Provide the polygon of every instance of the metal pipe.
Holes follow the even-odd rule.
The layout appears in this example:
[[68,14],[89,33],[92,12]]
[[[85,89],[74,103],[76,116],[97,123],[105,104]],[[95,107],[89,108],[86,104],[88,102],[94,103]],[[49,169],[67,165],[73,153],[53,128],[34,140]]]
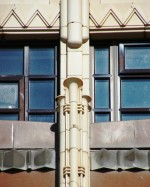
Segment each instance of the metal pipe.
[[82,5],[82,1],[80,0],[68,0],[67,3],[67,21],[68,31],[67,29],[68,34],[67,43],[68,41],[68,46],[72,48],[77,48],[81,46],[82,42],[82,13],[81,15],[82,7],[81,9]]
[[82,0],[82,31],[83,35],[82,33],[83,37],[83,43],[85,43],[89,38],[89,0]]
[[66,42],[67,40],[67,0],[61,0],[60,3],[60,36],[63,42]]
[[82,147],[83,151],[83,165],[85,169],[85,177],[83,179],[83,187],[89,187],[90,185],[90,173],[89,156],[89,119],[88,121],[89,117],[88,113],[89,111],[88,112],[89,105],[87,104],[91,101],[91,97],[87,95],[83,95],[85,96],[82,96],[82,102],[84,107],[83,122],[83,143]]
[[66,108],[64,112],[65,114],[65,130],[66,134],[65,135],[65,154],[66,152],[65,157],[65,165],[67,168],[68,172],[69,173],[65,175],[65,179],[66,185],[65,187],[69,187],[70,177],[70,158],[69,153],[70,155],[69,150],[69,133],[70,135],[69,130],[69,115],[70,111],[69,100],[69,91],[66,87],[65,92],[65,106]]
[[64,81],[64,86],[66,86],[69,90],[69,95],[70,113],[69,121],[70,139],[69,138],[70,144],[69,148],[70,152],[70,187],[78,187],[79,185],[78,167],[79,159],[79,139],[78,141],[79,133],[78,114],[78,109],[79,91],[79,87],[83,84],[80,78],[70,77]]
[[63,170],[65,166],[65,124],[64,126],[65,122],[65,116],[63,114],[64,99],[65,97],[60,95],[60,97],[59,95],[56,99],[59,107],[58,106],[59,110],[59,137],[60,135],[59,148],[60,157],[59,168],[59,174],[60,178],[59,181],[60,187],[65,187],[65,180],[63,176]]

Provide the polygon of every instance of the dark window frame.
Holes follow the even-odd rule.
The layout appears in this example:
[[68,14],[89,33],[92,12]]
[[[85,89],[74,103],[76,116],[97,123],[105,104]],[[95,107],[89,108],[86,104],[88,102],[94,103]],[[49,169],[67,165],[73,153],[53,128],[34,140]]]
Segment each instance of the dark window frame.
[[119,75],[121,76],[122,75],[139,75],[144,74],[142,75],[150,74],[150,69],[125,69],[125,47],[139,47],[143,46],[144,47],[149,46],[150,48],[150,43],[120,43],[119,46],[119,64],[118,62],[119,69],[118,67],[119,71]]
[[[103,44],[105,45],[97,45],[95,46],[94,44],[94,72],[92,72],[92,76],[94,80],[94,106],[93,113],[94,111],[94,120],[96,123],[96,114],[108,114],[109,116],[109,121],[111,118],[111,105],[110,90],[110,80],[111,76],[110,71],[110,44],[106,45],[108,44]],[[109,96],[108,95],[109,99],[108,101],[109,103],[109,108],[96,108],[95,104],[96,100],[95,82],[97,80],[108,80],[109,82],[109,92],[108,90]],[[96,67],[96,57],[95,59],[96,53],[95,54],[96,50],[100,50],[101,49],[108,49],[108,74],[100,74],[96,73],[95,69]]]
[[119,52],[118,54],[119,56],[118,68],[119,72],[118,72],[120,79],[120,110],[119,108],[120,114],[120,118],[122,121],[122,114],[150,114],[150,107],[148,108],[122,108],[121,97],[122,92],[121,87],[121,80],[126,79],[150,79],[150,69],[125,69],[125,48],[126,46],[137,47],[142,47],[140,46],[146,47],[146,46],[150,47],[150,43],[120,43],[118,48]]
[[[10,114],[15,113],[13,114],[18,114],[19,118],[18,120],[24,121],[28,121],[29,119],[29,115],[32,114],[54,114],[54,122],[56,122],[57,118],[56,105],[55,98],[54,99],[54,109],[47,110],[40,109],[36,110],[32,110],[28,108],[29,102],[29,84],[30,80],[54,80],[54,97],[58,96],[58,87],[57,89],[58,83],[58,68],[57,64],[58,58],[58,46],[57,42],[37,42],[18,42],[17,40],[16,45],[13,44],[8,42],[4,43],[2,41],[2,45],[0,45],[0,48],[5,49],[22,48],[23,50],[23,74],[21,75],[0,75],[0,82],[18,82],[18,108],[16,109],[0,109],[0,113],[5,114]],[[29,52],[30,48],[40,48],[38,49],[47,48],[53,48],[54,50],[54,74],[52,75],[29,75]],[[23,93],[24,101],[21,95],[21,93]],[[28,50],[24,49],[28,47]]]

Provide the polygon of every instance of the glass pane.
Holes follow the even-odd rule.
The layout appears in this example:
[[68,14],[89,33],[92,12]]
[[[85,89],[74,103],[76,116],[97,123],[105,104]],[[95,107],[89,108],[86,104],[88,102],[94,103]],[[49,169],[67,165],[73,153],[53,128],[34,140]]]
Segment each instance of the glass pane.
[[108,114],[104,114],[96,113],[95,116],[95,120],[96,124],[98,122],[106,122],[110,121],[110,115]]
[[140,46],[142,47],[125,47],[125,69],[150,69],[150,47],[146,46],[148,47]]
[[12,120],[17,121],[18,119],[18,114],[0,114],[0,120]]
[[146,113],[139,113],[141,114],[137,113],[139,114],[133,113],[131,114],[122,114],[122,120],[126,121],[127,120],[136,120],[145,119],[149,119],[150,118],[150,114]]
[[95,80],[95,108],[109,108],[109,80]]
[[0,75],[22,75],[23,73],[23,49],[0,49]]
[[30,49],[30,75],[54,75],[54,49],[52,48],[33,48],[35,49]]
[[41,81],[43,80],[39,81],[41,80],[37,81],[30,81],[30,87],[29,102],[30,104],[29,108],[32,109],[53,109],[54,107],[54,99],[55,101],[54,94],[54,80],[47,80]]
[[150,79],[125,79],[121,81],[121,102],[122,108],[149,108],[150,106]]
[[29,121],[33,121],[42,122],[54,122],[54,114],[46,115],[47,114],[42,114],[40,115],[29,115]]
[[0,83],[0,108],[18,108],[18,83]]
[[107,48],[101,48],[99,49],[95,49],[95,74],[109,74],[109,49]]

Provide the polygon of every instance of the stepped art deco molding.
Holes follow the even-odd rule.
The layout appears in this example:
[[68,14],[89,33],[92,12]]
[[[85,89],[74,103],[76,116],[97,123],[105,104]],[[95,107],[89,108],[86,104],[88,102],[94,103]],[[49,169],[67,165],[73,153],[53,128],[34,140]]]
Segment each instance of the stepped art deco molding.
[[[118,30],[122,31],[127,30],[133,30],[142,29],[147,30],[150,26],[150,12],[149,10],[150,6],[150,2],[144,3],[116,3],[112,4],[104,3],[99,3],[102,2],[98,0],[90,1],[90,8],[89,17],[90,27],[90,31],[106,31],[113,30],[113,32]],[[49,2],[51,4],[0,4],[0,30],[4,32],[7,31],[14,31],[43,30],[54,31],[59,32],[60,26],[60,0],[54,0]]]
[[148,3],[117,3],[111,4],[101,3],[97,0],[93,1],[91,0],[90,3],[90,30],[106,30],[117,29],[121,30],[132,29],[142,29],[142,28],[146,29],[150,27],[150,12],[149,10],[150,6],[150,2]]
[[31,5],[27,4],[23,5],[19,4],[15,5],[8,5],[0,4],[0,30],[6,31],[9,30],[24,30],[24,31],[32,29],[38,30],[43,29],[58,30],[59,28],[59,15],[60,17],[59,8],[59,3],[54,3],[53,1],[53,3],[45,5],[46,4],[38,5],[33,4]]

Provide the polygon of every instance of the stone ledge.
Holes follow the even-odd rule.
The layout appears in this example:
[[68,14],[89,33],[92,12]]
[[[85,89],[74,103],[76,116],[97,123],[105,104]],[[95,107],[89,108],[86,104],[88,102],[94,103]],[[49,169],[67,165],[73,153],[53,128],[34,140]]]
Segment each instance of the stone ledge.
[[42,148],[54,148],[55,146],[55,142],[54,138],[55,132],[53,132],[53,125],[55,125],[51,123],[37,122],[33,122],[15,121],[0,121],[0,149],[13,149],[11,148],[18,149],[23,149]]
[[145,120],[125,121],[115,122],[99,123],[91,124],[90,128],[91,132],[91,140],[90,145],[92,149],[95,148],[149,148],[150,146],[150,120]]

